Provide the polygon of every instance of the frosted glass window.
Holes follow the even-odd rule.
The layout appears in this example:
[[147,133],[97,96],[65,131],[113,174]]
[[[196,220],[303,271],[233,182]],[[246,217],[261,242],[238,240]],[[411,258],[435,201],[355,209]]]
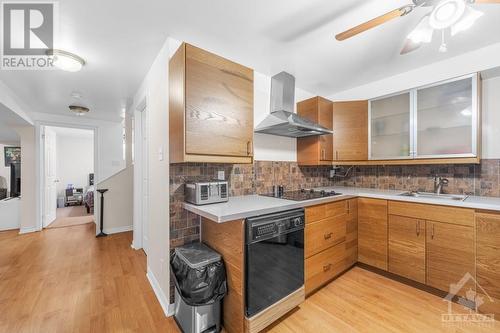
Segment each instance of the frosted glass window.
[[436,156],[462,154],[473,154],[473,148],[472,135],[473,118],[475,115],[472,96],[472,79],[469,78],[437,86],[417,90],[417,156]]
[[402,158],[410,156],[410,93],[403,94],[371,101],[371,153],[370,155],[371,159],[381,159]]

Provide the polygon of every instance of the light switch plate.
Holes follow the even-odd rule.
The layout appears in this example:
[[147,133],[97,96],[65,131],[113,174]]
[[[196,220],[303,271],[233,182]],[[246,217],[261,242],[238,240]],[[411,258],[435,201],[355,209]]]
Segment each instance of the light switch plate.
[[330,170],[330,178],[333,178],[335,175],[335,171],[336,173],[335,169],[331,169],[333,170]]
[[225,171],[221,170],[219,172],[218,170],[217,176],[218,180],[225,180]]
[[160,147],[158,151],[158,155],[159,161],[163,161],[164,159],[163,147]]

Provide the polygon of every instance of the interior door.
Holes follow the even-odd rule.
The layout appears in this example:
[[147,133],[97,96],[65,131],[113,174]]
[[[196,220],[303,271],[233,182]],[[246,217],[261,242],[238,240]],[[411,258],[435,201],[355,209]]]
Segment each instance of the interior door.
[[43,220],[43,226],[46,227],[56,219],[57,199],[57,186],[56,163],[57,159],[56,140],[56,133],[49,129],[45,128],[44,138],[45,143],[44,148],[44,166],[45,196],[44,200],[45,206]]
[[142,237],[143,249],[146,254],[148,254],[149,235],[149,166],[149,161],[148,128],[148,118],[147,109],[144,109],[141,113],[142,158],[141,162],[142,162],[141,172],[142,186],[141,218],[142,220]]

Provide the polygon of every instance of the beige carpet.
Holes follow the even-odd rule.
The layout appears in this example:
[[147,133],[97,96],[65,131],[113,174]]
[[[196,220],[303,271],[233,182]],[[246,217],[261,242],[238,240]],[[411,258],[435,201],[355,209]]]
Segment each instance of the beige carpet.
[[69,206],[71,207],[57,208],[57,218],[46,228],[58,228],[78,225],[90,223],[94,223],[94,218],[92,214],[87,214],[85,206]]

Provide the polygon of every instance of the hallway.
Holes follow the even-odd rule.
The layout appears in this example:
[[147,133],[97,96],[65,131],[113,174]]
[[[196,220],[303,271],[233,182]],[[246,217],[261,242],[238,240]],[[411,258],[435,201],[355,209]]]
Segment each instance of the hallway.
[[0,232],[0,332],[160,332],[178,332],[177,328],[173,320],[165,317],[146,277],[146,258],[143,251],[135,251],[130,247],[132,236],[131,232],[116,234],[100,239],[95,238],[94,223],[64,228],[47,229],[42,232],[23,235],[18,235],[18,231]]

